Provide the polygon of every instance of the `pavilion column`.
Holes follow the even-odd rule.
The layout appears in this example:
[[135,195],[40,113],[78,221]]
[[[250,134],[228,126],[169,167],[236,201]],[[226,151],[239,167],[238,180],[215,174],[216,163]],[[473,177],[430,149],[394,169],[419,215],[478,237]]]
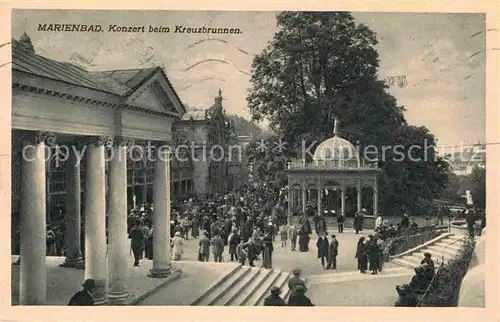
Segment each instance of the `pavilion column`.
[[147,183],[146,185],[147,179],[147,168],[146,161],[144,161],[143,166],[144,167],[142,173],[142,181],[143,183],[141,189],[141,201],[143,205],[147,203]]
[[46,294],[46,168],[45,159],[46,147],[45,142],[50,143],[50,139],[53,138],[55,143],[55,136],[48,133],[39,133],[33,134],[29,134],[24,138],[23,143],[21,166],[21,189],[20,212],[20,292],[20,305],[41,305],[46,304],[47,295]]
[[288,197],[287,195],[288,203],[288,207],[287,224],[290,225],[291,225],[292,212],[293,206],[293,189],[290,187],[289,186],[288,193]]
[[109,272],[109,288],[108,297],[111,303],[121,304],[126,301],[129,296],[126,280],[128,268],[128,248],[127,221],[127,158],[126,154],[128,141],[121,138],[116,138],[112,149],[113,151],[111,160],[109,162],[109,254],[108,262]]
[[[80,165],[81,161],[73,149],[69,153],[68,159],[66,165],[66,173],[67,177],[66,182],[66,207],[65,211],[66,227],[65,239],[66,249],[66,257],[62,267],[83,267],[83,264],[81,248],[81,196]],[[81,151],[80,146],[75,150]]]
[[377,176],[375,176],[373,190],[373,214],[375,217],[378,213],[378,187]]
[[360,212],[362,208],[362,191],[361,180],[358,180],[357,185],[357,211]]
[[153,277],[165,277],[169,275],[171,267],[170,262],[171,261],[170,254],[170,153],[163,148],[158,150],[155,163],[155,176],[153,202],[154,202],[153,215],[153,267],[148,276]]
[[107,247],[106,240],[106,207],[105,160],[105,154],[104,145],[109,146],[113,142],[111,138],[97,137],[91,139],[86,149],[85,193],[85,279],[95,279],[96,286],[93,295],[95,304],[99,305],[107,303],[107,274],[106,251]]
[[346,189],[344,180],[342,180],[341,183],[341,213],[344,217],[345,219],[345,191]]
[[307,197],[307,193],[305,185],[305,182],[302,188],[302,211],[305,215],[306,209]]
[[321,190],[319,186],[318,187],[317,193],[318,191],[317,197],[317,201],[318,215],[321,216],[322,212],[322,188]]

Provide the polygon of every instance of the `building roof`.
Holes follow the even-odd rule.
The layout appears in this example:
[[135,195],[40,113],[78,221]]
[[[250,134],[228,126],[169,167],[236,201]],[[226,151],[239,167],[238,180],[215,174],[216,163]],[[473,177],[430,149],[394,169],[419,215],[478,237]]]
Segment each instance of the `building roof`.
[[127,96],[131,94],[155,74],[159,71],[163,74],[178,101],[182,102],[174,89],[165,72],[162,68],[158,67],[139,69],[118,70],[98,71],[92,72],[67,62],[61,62],[41,56],[28,48],[26,44],[29,39],[28,35],[23,35],[23,43],[12,38],[12,68],[19,71],[75,85],[121,96]]
[[349,142],[349,141],[338,136],[338,123],[335,119],[334,132],[334,136],[326,140],[319,144],[315,151],[313,158],[315,160],[321,161],[336,160],[350,160],[350,159],[359,161],[359,157],[356,149],[353,144]]

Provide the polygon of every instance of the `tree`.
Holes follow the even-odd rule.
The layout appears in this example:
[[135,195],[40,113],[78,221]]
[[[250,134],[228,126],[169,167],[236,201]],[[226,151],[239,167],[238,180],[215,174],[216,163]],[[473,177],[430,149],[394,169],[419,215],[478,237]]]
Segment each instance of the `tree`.
[[[255,57],[252,66],[252,86],[247,97],[247,101],[253,120],[260,121],[267,117],[273,130],[281,137],[287,138],[288,149],[285,154],[289,158],[301,155],[302,144],[314,146],[331,136],[335,117],[340,119],[342,136],[360,147],[373,146],[379,151],[394,141],[405,139],[404,147],[423,138],[434,138],[431,134],[408,125],[403,115],[404,107],[398,105],[396,99],[387,92],[385,83],[377,78],[378,59],[376,34],[363,24],[356,24],[351,14],[347,12],[284,12],[277,15],[277,30],[272,40],[262,53]],[[396,185],[382,187],[383,210],[391,211],[406,203],[412,207],[416,206],[414,200],[427,200],[442,187],[444,165],[440,162],[418,162],[399,164],[394,162],[380,163],[385,173],[385,185]],[[410,174],[402,176],[416,181],[409,186],[395,177],[403,175],[407,170]],[[399,139],[394,133],[403,134]],[[421,180],[436,180],[427,183]]]
[[286,168],[287,158],[285,154],[285,148],[279,148],[280,139],[276,136],[270,136],[266,137],[255,138],[246,148],[246,154],[249,162],[252,166],[254,179],[259,181],[266,182],[275,188],[279,188],[286,185],[286,176],[282,173]]

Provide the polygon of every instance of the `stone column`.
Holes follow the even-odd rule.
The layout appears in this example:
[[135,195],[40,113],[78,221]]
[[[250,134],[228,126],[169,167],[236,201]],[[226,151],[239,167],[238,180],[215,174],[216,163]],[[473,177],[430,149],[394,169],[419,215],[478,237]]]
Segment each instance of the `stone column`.
[[373,214],[375,217],[378,213],[378,185],[377,178],[376,174],[374,179],[373,194]]
[[[65,240],[66,246],[66,255],[65,262],[60,266],[65,267],[83,267],[81,247],[81,198],[80,163],[79,156],[71,148],[66,165],[66,173],[67,177],[66,182],[66,210],[65,208],[66,226]],[[78,152],[82,151],[80,146],[74,147]]]
[[357,185],[357,211],[360,212],[362,208],[362,191],[361,180],[358,180]]
[[21,193],[20,216],[20,282],[19,287],[20,305],[41,305],[46,304],[47,295],[46,294],[46,170],[45,159],[46,147],[45,142],[49,143],[49,138],[56,138],[47,133],[27,134],[23,141],[23,147],[21,165]]
[[156,155],[155,168],[155,176],[153,202],[154,203],[153,214],[153,267],[148,276],[153,277],[165,277],[169,275],[171,267],[170,262],[171,261],[170,254],[170,153],[165,149],[160,149]]
[[288,197],[287,195],[288,203],[288,208],[287,221],[288,225],[291,225],[291,221],[293,208],[293,191],[292,187],[289,186],[288,191]]
[[307,196],[307,190],[306,192],[305,182],[304,185],[302,187],[302,211],[304,214],[306,210]]
[[322,211],[322,188],[321,190],[319,186],[318,189],[317,202],[318,214],[319,215],[321,215]]
[[113,142],[111,138],[96,137],[89,140],[86,150],[85,192],[85,279],[91,278],[95,280],[96,286],[93,292],[94,301],[96,305],[101,305],[107,303],[107,272],[106,253],[107,249],[106,240],[106,207],[105,202],[106,198],[105,179],[105,146],[110,146]]
[[143,180],[142,179],[143,183],[141,189],[141,201],[143,205],[147,203],[147,163],[145,162],[144,161],[143,166],[144,166],[142,174]]
[[342,180],[341,183],[341,213],[344,217],[345,219],[345,193],[346,188],[344,180]]
[[109,244],[108,272],[109,270],[109,287],[108,298],[111,303],[121,304],[127,300],[129,294],[126,282],[128,269],[128,253],[127,216],[127,183],[126,148],[127,141],[121,138],[116,138],[114,141],[112,157],[109,163]]

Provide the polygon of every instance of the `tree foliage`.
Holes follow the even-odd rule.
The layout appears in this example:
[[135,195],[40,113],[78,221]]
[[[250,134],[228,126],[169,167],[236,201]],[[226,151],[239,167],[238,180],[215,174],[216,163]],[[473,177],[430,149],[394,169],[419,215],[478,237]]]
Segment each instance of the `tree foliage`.
[[486,168],[474,167],[470,176],[471,181],[472,185],[472,190],[471,192],[475,206],[481,208],[486,209]]
[[[288,146],[286,157],[298,157],[303,145],[318,144],[332,135],[334,119],[339,117],[341,135],[362,149],[370,144],[380,152],[382,147],[396,143],[407,147],[412,144],[424,145],[424,140],[436,141],[428,129],[409,126],[403,115],[404,107],[398,105],[396,99],[386,91],[387,86],[378,77],[379,58],[375,47],[377,43],[376,34],[365,25],[356,23],[349,12],[283,12],[277,15],[277,31],[267,47],[255,57],[252,66],[252,86],[246,99],[254,121],[268,119],[271,127],[277,135],[286,139]],[[384,171],[380,199],[383,210],[390,211],[406,206],[414,208],[423,201],[433,198],[446,182],[446,176],[443,172],[447,165],[439,158],[425,161],[409,162],[379,161]]]

